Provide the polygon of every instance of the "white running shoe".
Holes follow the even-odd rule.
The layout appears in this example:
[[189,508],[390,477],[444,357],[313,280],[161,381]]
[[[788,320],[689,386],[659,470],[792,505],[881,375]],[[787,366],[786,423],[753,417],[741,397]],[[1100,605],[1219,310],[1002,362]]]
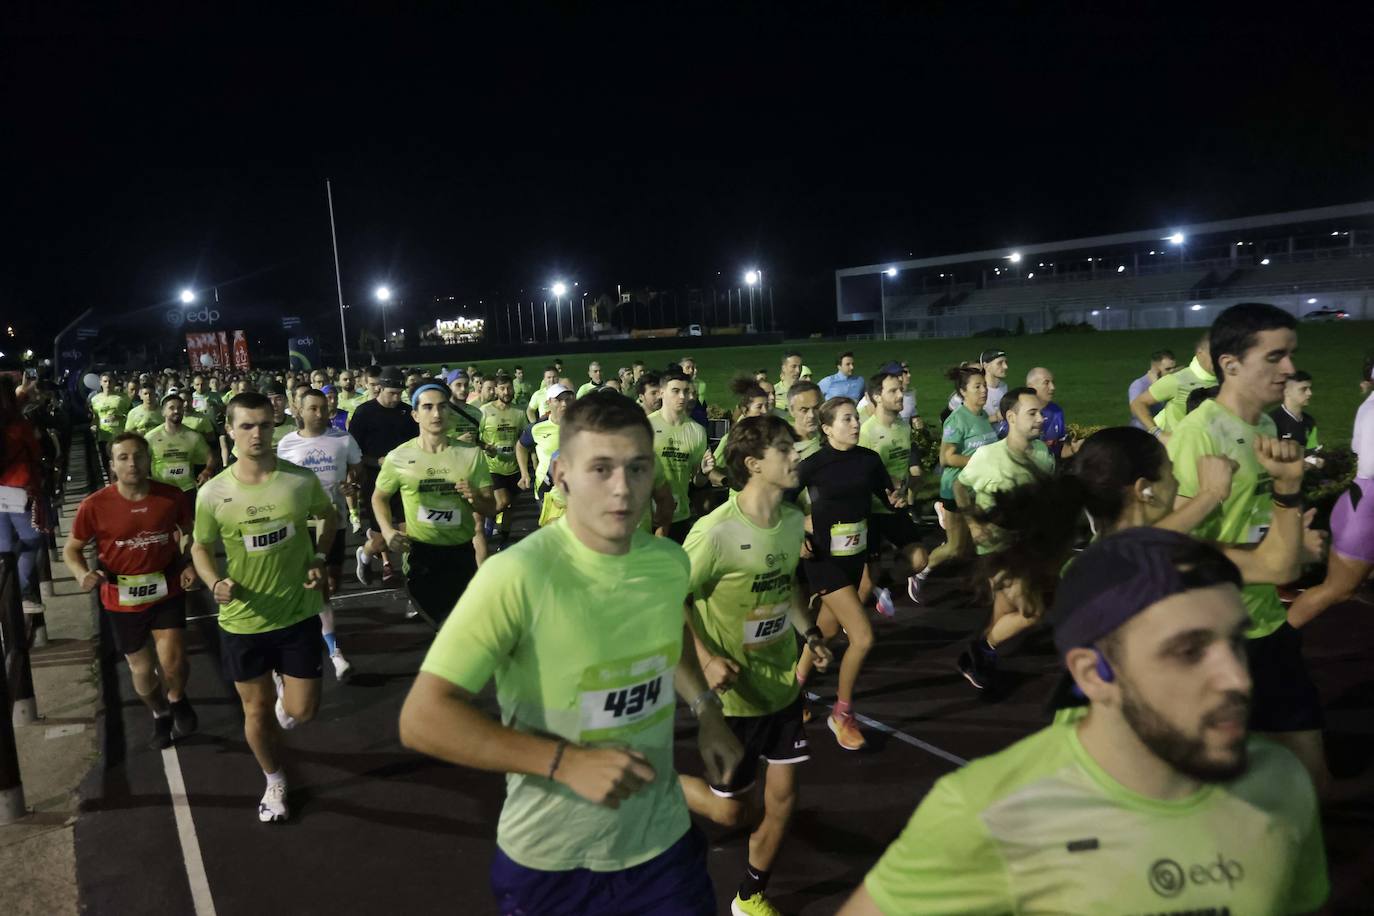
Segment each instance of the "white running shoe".
[[352,530],[354,534],[359,534],[362,530],[362,525],[360,517],[358,513],[351,513],[349,517]]
[[355,575],[359,582],[365,586],[373,584],[374,580],[374,575],[370,566],[370,560],[366,555],[364,551],[364,547],[360,546],[355,552],[356,566]]
[[259,820],[263,823],[278,823],[286,821],[289,815],[286,800],[286,794],[287,788],[284,782],[269,784],[260,801],[258,809]]
[[877,611],[883,616],[889,618],[895,618],[895,607],[890,590],[886,588],[879,587],[875,588],[876,604]]
[[279,696],[275,704],[275,713],[280,726],[284,730],[292,730],[297,726],[298,722],[293,717],[286,713],[282,699]]
[[336,680],[342,683],[347,682],[351,676],[352,670],[351,665],[340,652],[337,650],[329,655],[336,674]]

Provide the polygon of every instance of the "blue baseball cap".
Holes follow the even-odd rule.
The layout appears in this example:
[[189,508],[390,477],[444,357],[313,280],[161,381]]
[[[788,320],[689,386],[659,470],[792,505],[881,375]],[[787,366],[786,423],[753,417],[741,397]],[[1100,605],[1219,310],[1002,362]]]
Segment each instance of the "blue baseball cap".
[[451,385],[455,381],[459,379],[466,379],[467,377],[466,373],[460,369],[449,370],[445,378],[446,383]]

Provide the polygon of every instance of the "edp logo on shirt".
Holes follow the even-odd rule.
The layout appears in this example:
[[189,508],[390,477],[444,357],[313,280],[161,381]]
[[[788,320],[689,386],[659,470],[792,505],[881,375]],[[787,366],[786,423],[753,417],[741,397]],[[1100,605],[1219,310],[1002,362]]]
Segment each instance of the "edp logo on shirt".
[[1244,868],[1238,861],[1225,859],[1219,852],[1216,860],[1185,867],[1170,859],[1158,859],[1149,867],[1148,878],[1151,889],[1160,896],[1171,898],[1180,895],[1190,883],[1200,887],[1225,883],[1230,890],[1244,878]]

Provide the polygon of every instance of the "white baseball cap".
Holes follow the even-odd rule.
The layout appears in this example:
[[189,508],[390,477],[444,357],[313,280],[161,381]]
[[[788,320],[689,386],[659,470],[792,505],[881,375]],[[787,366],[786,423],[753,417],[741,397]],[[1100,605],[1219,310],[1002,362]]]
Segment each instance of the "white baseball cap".
[[546,400],[552,400],[565,393],[572,393],[572,389],[559,383],[555,383],[546,389]]

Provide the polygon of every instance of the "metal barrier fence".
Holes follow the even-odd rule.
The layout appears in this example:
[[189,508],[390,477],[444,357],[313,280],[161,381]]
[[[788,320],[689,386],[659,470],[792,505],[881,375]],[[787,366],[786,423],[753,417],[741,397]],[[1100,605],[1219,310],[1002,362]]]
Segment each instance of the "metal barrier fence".
[[3,662],[3,675],[0,679],[0,709],[4,714],[0,719],[0,824],[6,824],[24,816],[26,811],[15,738],[14,727],[28,724],[36,720],[37,714],[18,575],[17,555],[3,552],[0,556],[0,658]]

